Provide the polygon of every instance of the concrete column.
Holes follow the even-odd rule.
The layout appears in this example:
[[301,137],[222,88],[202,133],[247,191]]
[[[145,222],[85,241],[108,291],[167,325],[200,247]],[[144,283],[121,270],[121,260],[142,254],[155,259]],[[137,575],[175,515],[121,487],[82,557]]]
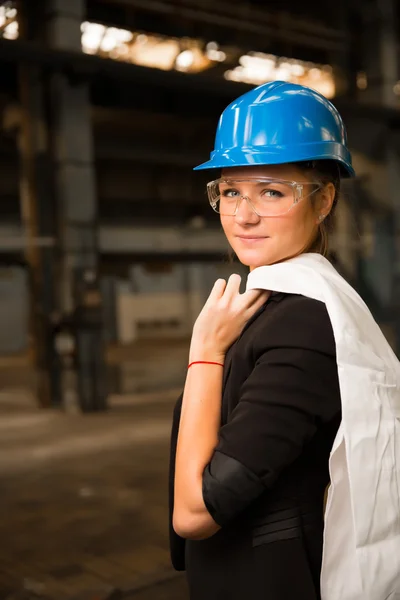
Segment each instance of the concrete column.
[[[390,307],[393,326],[396,352],[400,353],[400,206],[398,200],[398,195],[400,188],[400,131],[388,125],[387,132],[387,152],[386,156],[388,173],[389,191],[390,196],[389,201],[393,211],[393,217],[387,224],[387,235],[391,234],[392,240],[385,245],[388,251],[383,255],[382,270],[391,272],[392,282],[389,290],[392,300]],[[383,78],[381,91],[383,104],[389,107],[400,107],[400,97],[394,93],[394,89],[400,77],[400,71],[398,45],[399,37],[397,28],[398,18],[398,6],[396,0],[378,0],[379,14],[381,18],[381,32],[379,40],[382,76]]]
[[393,218],[390,226],[394,236],[394,242],[390,245],[391,255],[390,265],[386,265],[386,269],[390,269],[392,274],[391,299],[392,319],[394,331],[395,347],[399,356],[400,352],[400,205],[398,199],[400,187],[400,130],[388,129],[387,156],[389,187],[393,209]]
[[[40,405],[44,407],[59,405],[61,401],[60,374],[60,365],[54,344],[54,320],[56,316],[56,306],[54,290],[55,271],[54,266],[55,247],[50,240],[55,240],[54,197],[51,172],[50,148],[47,121],[45,97],[46,79],[38,67],[21,65],[19,69],[19,93],[20,111],[14,111],[16,117],[14,124],[16,128],[20,162],[20,190],[21,210],[24,232],[27,237],[26,259],[29,265],[29,280],[31,313],[30,326],[33,360],[38,375],[37,379],[38,385],[36,390]],[[35,18],[32,6],[27,3],[20,2],[18,7],[20,35],[24,39],[32,39],[35,35]],[[39,240],[47,239],[49,243],[45,246],[39,244]]]
[[397,51],[398,36],[397,31],[397,3],[393,0],[376,0],[360,7],[363,20],[364,42],[363,48],[365,69],[368,81],[368,87],[360,94],[360,98],[367,103],[381,104],[388,107],[399,106],[399,97],[394,93],[394,88],[399,80],[399,55]]
[[[377,215],[370,215],[370,224],[373,237],[372,244],[372,256],[362,257],[360,274],[361,283],[369,287],[372,292],[377,304],[376,316],[383,322],[391,324],[393,330],[396,349],[400,352],[400,312],[398,308],[400,299],[400,272],[398,267],[400,260],[400,208],[397,199],[400,186],[400,138],[398,132],[388,125],[382,136],[382,155],[385,160],[387,191],[383,186],[379,193],[383,195],[381,201],[385,208]],[[396,93],[400,76],[397,23],[397,2],[393,0],[372,0],[359,6],[360,16],[363,20],[362,27],[364,32],[363,63],[367,77],[368,87],[359,93],[359,99],[368,104],[379,105],[391,109],[400,107],[400,98]],[[371,139],[374,123],[366,137]]]
[[[97,192],[95,183],[94,156],[88,84],[84,81],[73,80],[63,73],[52,74],[49,96],[52,112],[51,117],[55,184],[58,214],[58,228],[60,244],[60,276],[59,303],[64,315],[68,315],[70,326],[75,339],[75,365],[77,372],[77,402],[84,411],[100,410],[106,407],[106,387],[103,346],[101,294],[98,273],[97,218]],[[85,16],[85,4],[83,0],[48,0],[45,4],[46,38],[47,44],[54,49],[81,52],[81,24]]]

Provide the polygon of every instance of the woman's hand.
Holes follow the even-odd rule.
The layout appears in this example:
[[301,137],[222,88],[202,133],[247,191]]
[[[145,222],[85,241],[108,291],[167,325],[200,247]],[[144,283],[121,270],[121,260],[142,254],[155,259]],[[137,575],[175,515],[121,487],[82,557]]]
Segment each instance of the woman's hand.
[[223,360],[226,352],[231,345],[239,336],[246,323],[268,299],[270,292],[262,290],[250,290],[242,294],[239,292],[241,277],[236,274],[230,276],[228,282],[220,278],[216,281],[210,295],[196,321],[193,330],[190,351],[190,360]]

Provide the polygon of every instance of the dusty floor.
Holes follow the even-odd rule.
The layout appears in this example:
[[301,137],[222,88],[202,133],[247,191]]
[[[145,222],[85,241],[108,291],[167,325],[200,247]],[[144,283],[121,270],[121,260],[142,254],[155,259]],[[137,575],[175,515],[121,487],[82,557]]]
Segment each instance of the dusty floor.
[[[38,410],[23,396],[11,398],[3,395],[0,401],[0,599],[94,600],[128,598],[140,600],[172,599],[183,600],[187,597],[184,580],[171,572],[168,551],[167,520],[167,480],[168,446],[172,407],[179,390],[112,397],[109,413],[86,416]],[[132,591],[120,597],[115,590]]]

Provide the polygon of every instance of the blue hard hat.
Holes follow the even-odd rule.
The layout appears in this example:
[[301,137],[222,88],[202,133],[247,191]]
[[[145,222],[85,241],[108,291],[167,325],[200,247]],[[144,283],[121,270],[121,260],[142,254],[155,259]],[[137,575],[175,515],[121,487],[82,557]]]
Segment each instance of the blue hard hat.
[[220,118],[217,130],[214,150],[210,156],[210,160],[196,167],[195,170],[257,165],[269,165],[320,160],[333,160],[339,163],[342,175],[346,177],[354,176],[350,152],[348,148],[346,131],[340,115],[332,103],[319,93],[307,87],[296,84],[278,81],[261,85],[239,97],[226,108]]

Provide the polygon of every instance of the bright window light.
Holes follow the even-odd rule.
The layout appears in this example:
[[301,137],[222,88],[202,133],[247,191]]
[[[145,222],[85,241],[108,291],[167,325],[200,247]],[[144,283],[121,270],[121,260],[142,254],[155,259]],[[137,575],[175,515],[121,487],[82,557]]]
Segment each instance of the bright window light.
[[[211,68],[217,63],[232,61],[236,51],[231,49],[222,50],[216,40],[209,41],[204,47],[200,40],[170,38],[162,35],[145,32],[133,32],[126,29],[106,26],[102,24],[84,21],[81,26],[81,34],[82,49],[84,53],[98,55],[151,68],[166,70],[176,70],[186,73],[198,73]],[[279,80],[306,85],[320,92],[328,98],[333,98],[335,94],[335,81],[332,67],[256,52],[250,52],[241,56],[235,66],[225,71],[224,76],[228,80],[256,85],[270,81]],[[14,41],[19,35],[16,8],[11,4],[0,6],[0,25],[3,29],[1,36]],[[360,71],[357,76],[357,87],[364,90],[368,84],[366,74]],[[400,96],[400,82],[394,86],[394,93]]]
[[90,54],[96,54],[99,50],[102,41],[105,34],[106,28],[105,26],[100,24],[94,23],[84,22],[81,27],[82,35],[81,39],[83,52]]
[[367,76],[365,72],[359,72],[357,75],[357,87],[362,90],[363,90],[367,89],[368,85],[368,81]]
[[112,27],[111,27],[107,29],[107,34],[112,36],[118,43],[127,43],[132,41],[133,37],[134,37],[133,32],[123,29],[119,29]]
[[192,50],[185,50],[178,55],[176,59],[176,67],[180,70],[188,70],[192,65],[194,61],[194,54]]
[[177,40],[161,38],[157,36],[146,36],[147,40],[137,44],[133,43],[130,47],[130,61],[138,65],[153,68],[157,68],[163,70],[172,70],[174,66],[177,57],[180,52],[179,44]]
[[198,47],[194,47],[183,51],[177,56],[175,64],[175,69],[184,72],[198,73],[210,67],[212,64],[208,57],[204,53],[202,49]]
[[227,57],[226,53],[220,50],[218,43],[213,41],[214,42],[209,42],[206,46],[206,56],[212,61],[219,62],[223,62],[225,61]]
[[18,38],[19,34],[18,22],[17,21],[13,21],[8,25],[4,28],[3,35],[4,39],[14,40]]
[[18,23],[16,19],[17,15],[17,10],[13,7],[9,5],[0,6],[0,25],[3,29],[1,36],[6,39],[13,40],[17,39],[19,34]]
[[295,77],[300,77],[304,75],[305,71],[305,67],[299,63],[292,63],[292,72]]
[[226,60],[227,56],[225,52],[218,50],[214,50],[210,49],[212,50],[207,50],[206,56],[212,61],[217,62],[223,62]]
[[335,94],[335,85],[333,71],[329,65],[322,66],[297,60],[280,58],[276,56],[259,53],[250,53],[240,57],[238,66],[233,69],[227,70],[224,75],[226,79],[234,81],[257,85],[270,81],[280,80],[294,83],[298,83],[312,88],[321,93],[328,98],[333,98]]
[[100,49],[102,52],[109,53],[113,50],[118,46],[118,40],[107,30],[100,43]]

